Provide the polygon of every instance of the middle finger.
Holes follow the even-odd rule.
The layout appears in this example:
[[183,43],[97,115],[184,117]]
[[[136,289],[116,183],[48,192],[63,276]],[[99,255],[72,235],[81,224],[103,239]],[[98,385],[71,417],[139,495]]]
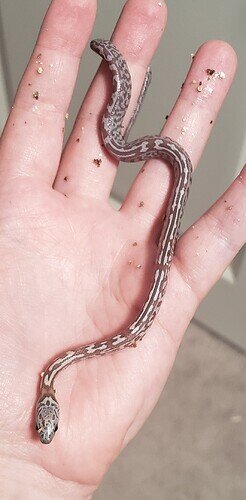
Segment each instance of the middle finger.
[[[100,67],[91,85],[79,112],[71,135],[65,148],[55,184],[55,188],[68,196],[76,194],[102,199],[108,199],[116,173],[117,162],[113,159],[103,150],[101,138],[98,132],[98,123],[101,117],[101,113],[109,99],[112,87],[112,78],[105,63]],[[154,0],[127,0],[114,32],[112,39],[115,44],[127,61],[133,82],[132,97],[127,116],[130,116],[135,106],[149,62],[153,55],[161,37],[166,20],[166,8],[163,2],[158,2]]]

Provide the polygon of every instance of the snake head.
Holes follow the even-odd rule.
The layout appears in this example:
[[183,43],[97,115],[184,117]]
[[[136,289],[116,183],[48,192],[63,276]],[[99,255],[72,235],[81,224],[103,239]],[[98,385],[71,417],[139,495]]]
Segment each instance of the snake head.
[[114,59],[119,57],[120,55],[118,51],[111,41],[102,39],[95,39],[90,42],[90,48],[95,52],[105,59],[108,62],[112,62]]
[[59,416],[59,407],[58,403],[53,395],[49,394],[41,396],[37,403],[36,410],[36,429],[39,435],[40,441],[44,444],[49,444],[52,440],[58,428]]

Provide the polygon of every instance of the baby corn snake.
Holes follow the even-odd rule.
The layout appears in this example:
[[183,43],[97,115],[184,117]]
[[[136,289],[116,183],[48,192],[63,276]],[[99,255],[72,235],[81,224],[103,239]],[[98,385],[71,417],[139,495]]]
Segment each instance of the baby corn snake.
[[73,363],[95,356],[114,352],[130,346],[135,346],[137,341],[141,340],[152,323],[160,307],[166,287],[172,257],[185,204],[187,199],[192,176],[192,165],[188,155],[180,145],[168,137],[148,136],[129,142],[125,141],[140,109],[147,88],[150,82],[151,74],[148,69],[137,104],[125,133],[122,133],[122,123],[130,102],[131,92],[131,77],[126,63],[121,54],[110,41],[98,39],[91,42],[91,48],[107,62],[113,77],[113,92],[102,119],[101,131],[104,144],[109,153],[118,160],[126,162],[135,162],[155,158],[161,158],[171,164],[174,170],[174,184],[167,209],[159,241],[152,284],[146,301],[137,317],[127,329],[105,340],[91,343],[63,353],[52,361],[42,374],[41,385],[41,393],[36,406],[36,428],[41,442],[47,444],[51,442],[58,427],[59,415],[59,405],[55,396],[54,381],[59,372]]

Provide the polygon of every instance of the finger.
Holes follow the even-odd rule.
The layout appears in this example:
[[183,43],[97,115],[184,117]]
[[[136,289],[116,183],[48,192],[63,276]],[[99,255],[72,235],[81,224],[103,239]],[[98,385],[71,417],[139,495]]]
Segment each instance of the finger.
[[[109,196],[116,173],[116,161],[109,156],[102,147],[101,135],[98,128],[103,112],[112,92],[112,77],[105,63],[100,67],[81,107],[73,130],[65,149],[55,184],[55,188],[69,196],[73,194],[81,194],[101,199]],[[150,60],[159,42],[166,19],[166,9],[163,3],[155,0],[128,0],[122,12],[114,32],[112,39],[128,63],[133,83],[132,97],[128,116],[133,110]]]
[[[219,41],[210,41],[201,46],[194,58],[192,65],[176,103],[160,135],[168,136],[180,143],[189,154],[194,168],[196,167],[213,126],[216,117],[231,84],[236,68],[236,56],[234,51],[227,43]],[[141,169],[128,194],[122,208],[136,225],[152,231],[153,222],[166,210],[164,200],[167,200],[172,181],[172,173],[170,169],[165,167],[162,160],[151,160]],[[215,69],[216,73],[212,75],[207,74],[207,69]],[[201,88],[197,89],[201,81]],[[219,75],[226,76],[221,79]],[[142,201],[141,208],[138,208]]]
[[[165,324],[168,332],[175,332],[175,338],[178,343],[181,338],[182,333],[189,323],[201,301],[221,276],[226,268],[246,241],[246,166],[227,190],[216,202],[194,225],[187,230],[177,243],[173,263],[170,272],[170,279],[174,285],[167,288],[164,307],[161,312],[165,315]],[[170,306],[170,311],[175,311],[178,307],[183,309],[179,316],[172,314],[168,315],[164,313]]]
[[1,139],[1,156],[2,160],[1,173],[2,177],[9,178],[26,176],[40,178],[46,181],[52,182],[56,173],[60,158],[63,139],[64,121],[66,112],[70,101],[76,78],[81,54],[87,42],[95,16],[96,0],[53,0],[47,12],[35,47],[26,70],[20,83],[11,112]]

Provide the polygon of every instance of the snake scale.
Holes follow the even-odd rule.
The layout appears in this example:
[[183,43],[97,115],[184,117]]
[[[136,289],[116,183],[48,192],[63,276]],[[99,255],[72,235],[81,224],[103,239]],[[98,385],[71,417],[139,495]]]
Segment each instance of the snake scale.
[[59,405],[55,396],[54,381],[59,372],[73,363],[93,357],[108,354],[134,345],[141,340],[152,323],[160,307],[166,287],[172,257],[178,236],[180,224],[188,194],[192,176],[192,165],[188,155],[180,145],[168,137],[148,136],[130,142],[126,140],[140,108],[151,77],[150,69],[147,72],[137,104],[125,133],[123,133],[122,123],[130,102],[131,92],[131,77],[126,63],[119,51],[110,41],[98,39],[91,42],[91,48],[106,61],[113,77],[113,89],[110,101],[102,118],[101,131],[104,144],[109,153],[118,160],[125,162],[135,162],[155,158],[160,158],[168,162],[174,170],[174,181],[159,240],[152,283],[146,300],[138,316],[128,328],[107,339],[85,345],[61,354],[51,362],[42,375],[41,384],[41,392],[36,407],[36,428],[41,442],[47,444],[51,442],[58,427],[59,415]]

